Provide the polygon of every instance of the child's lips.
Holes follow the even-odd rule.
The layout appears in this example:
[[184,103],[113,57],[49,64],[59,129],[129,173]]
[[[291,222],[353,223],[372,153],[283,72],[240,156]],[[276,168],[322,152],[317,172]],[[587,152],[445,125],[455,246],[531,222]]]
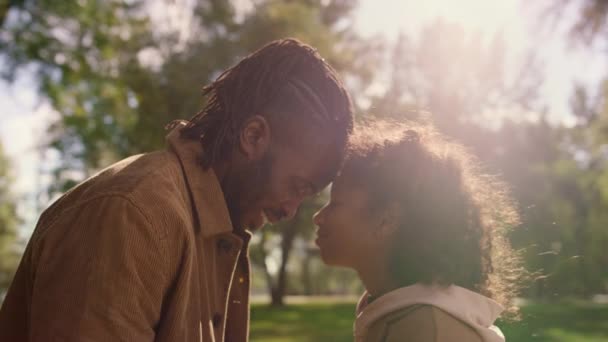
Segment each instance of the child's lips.
[[320,228],[317,232],[317,239],[316,237],[315,242],[318,246],[319,244],[319,243],[327,238],[328,234],[327,232],[321,229]]

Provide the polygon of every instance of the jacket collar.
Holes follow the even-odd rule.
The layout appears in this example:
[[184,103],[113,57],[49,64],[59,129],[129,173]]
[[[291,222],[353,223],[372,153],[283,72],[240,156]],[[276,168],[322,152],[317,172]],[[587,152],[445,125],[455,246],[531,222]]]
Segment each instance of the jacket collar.
[[199,220],[203,236],[207,238],[215,235],[233,232],[233,227],[223,192],[218,179],[212,168],[204,170],[200,162],[200,157],[203,152],[202,147],[198,141],[182,139],[179,132],[185,127],[185,122],[178,122],[166,137],[169,150],[176,154],[180,162],[184,173],[187,186],[194,203],[196,214]]

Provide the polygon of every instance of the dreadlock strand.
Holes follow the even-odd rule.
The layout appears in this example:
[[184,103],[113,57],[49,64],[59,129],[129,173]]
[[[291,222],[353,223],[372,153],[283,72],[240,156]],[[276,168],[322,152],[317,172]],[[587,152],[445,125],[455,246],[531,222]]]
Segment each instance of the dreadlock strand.
[[[294,39],[286,39],[272,42],[241,60],[239,63],[221,73],[215,81],[203,88],[202,95],[207,99],[205,107],[189,120],[182,134],[185,138],[198,139],[205,150],[203,161],[204,167],[209,167],[215,162],[225,157],[235,149],[238,144],[238,134],[244,123],[251,115],[261,114],[277,97],[281,89],[285,88],[290,80],[295,79],[313,89],[323,106],[314,105],[310,108],[324,108],[332,117],[329,124],[340,131],[338,140],[346,140],[346,134],[352,130],[352,111],[350,99],[335,72],[319,55],[316,50]],[[294,107],[303,101],[297,98],[290,100]],[[287,108],[285,114],[295,115],[294,111]]]

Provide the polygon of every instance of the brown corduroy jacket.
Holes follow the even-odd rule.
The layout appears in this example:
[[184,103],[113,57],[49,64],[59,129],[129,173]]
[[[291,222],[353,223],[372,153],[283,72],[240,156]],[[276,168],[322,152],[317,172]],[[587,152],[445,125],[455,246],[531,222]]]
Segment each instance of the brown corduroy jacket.
[[0,311],[0,341],[225,341],[246,341],[248,337],[250,276],[247,249],[250,233],[235,234],[218,180],[212,170],[204,171],[197,161],[202,151],[198,143],[180,140],[177,127],[168,135],[168,150],[130,157],[111,166],[68,192],[43,213],[29,242],[17,272]]

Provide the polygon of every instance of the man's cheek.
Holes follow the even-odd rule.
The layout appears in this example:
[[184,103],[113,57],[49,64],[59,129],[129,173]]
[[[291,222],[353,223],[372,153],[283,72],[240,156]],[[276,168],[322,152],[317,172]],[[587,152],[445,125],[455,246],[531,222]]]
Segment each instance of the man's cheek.
[[269,187],[266,192],[265,197],[269,202],[275,203],[280,202],[286,198],[287,193],[286,188],[283,184],[276,181],[272,181],[274,182],[271,182]]

